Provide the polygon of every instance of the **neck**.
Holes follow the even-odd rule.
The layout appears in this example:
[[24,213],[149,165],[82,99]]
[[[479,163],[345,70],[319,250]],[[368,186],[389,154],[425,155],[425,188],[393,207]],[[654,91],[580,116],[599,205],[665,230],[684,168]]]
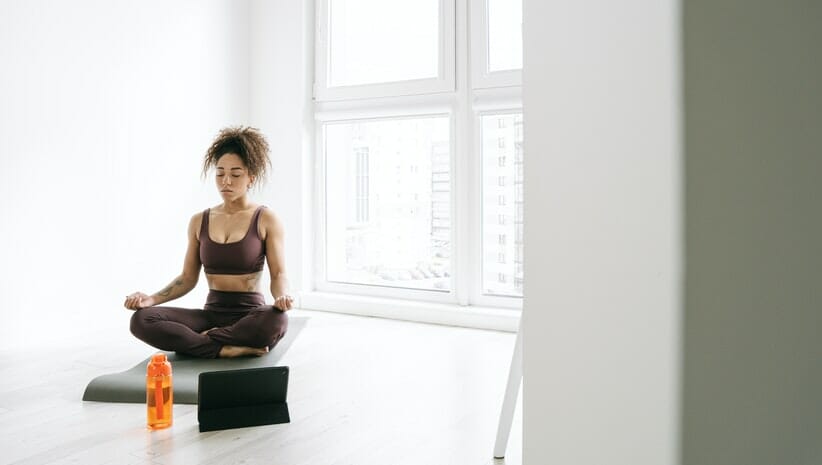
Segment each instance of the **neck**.
[[245,195],[237,199],[229,201],[224,201],[222,207],[225,213],[231,214],[248,209],[250,205],[250,203],[247,196]]

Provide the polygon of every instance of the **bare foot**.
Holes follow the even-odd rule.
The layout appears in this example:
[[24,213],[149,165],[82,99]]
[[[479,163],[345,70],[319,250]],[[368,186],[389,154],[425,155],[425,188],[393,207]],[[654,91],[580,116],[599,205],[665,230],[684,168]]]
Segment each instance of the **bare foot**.
[[238,346],[224,345],[221,349],[218,355],[219,358],[231,358],[247,356],[260,356],[265,355],[269,351],[268,347],[259,348],[255,348],[243,346]]

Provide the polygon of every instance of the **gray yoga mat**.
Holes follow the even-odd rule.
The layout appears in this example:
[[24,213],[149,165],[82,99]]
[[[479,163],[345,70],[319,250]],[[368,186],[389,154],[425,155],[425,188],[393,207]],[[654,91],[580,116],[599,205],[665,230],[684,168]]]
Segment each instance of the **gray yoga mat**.
[[[169,360],[172,365],[174,402],[182,404],[197,404],[198,380],[201,372],[278,366],[278,362],[288,349],[298,334],[307,324],[308,317],[289,317],[288,332],[269,353],[263,356],[226,359],[203,359],[170,352],[166,352]],[[83,396],[84,401],[139,403],[146,403],[146,389],[145,385],[146,367],[151,356],[124,372],[102,375],[95,378],[88,384]],[[152,355],[161,351],[153,351]]]

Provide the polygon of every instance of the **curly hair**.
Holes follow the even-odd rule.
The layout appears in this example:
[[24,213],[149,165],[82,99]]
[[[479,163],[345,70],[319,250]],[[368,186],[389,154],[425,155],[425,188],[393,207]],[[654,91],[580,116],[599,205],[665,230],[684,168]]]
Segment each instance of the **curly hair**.
[[[227,153],[235,154],[241,158],[250,175],[261,181],[265,180],[271,164],[269,157],[269,146],[263,134],[257,128],[237,126],[222,129],[204,156],[202,175],[205,178],[210,168],[215,166],[220,158]],[[256,181],[254,185],[260,185]]]

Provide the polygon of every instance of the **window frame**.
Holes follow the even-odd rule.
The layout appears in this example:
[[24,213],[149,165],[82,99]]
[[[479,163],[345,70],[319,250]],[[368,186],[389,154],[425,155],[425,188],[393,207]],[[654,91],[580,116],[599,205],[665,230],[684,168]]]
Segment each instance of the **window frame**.
[[489,71],[489,49],[488,16],[489,0],[469,0],[471,4],[469,13],[471,22],[470,33],[470,38],[472,46],[470,50],[471,58],[471,72],[472,88],[477,89],[484,89],[517,86],[522,86],[522,69],[516,70]]
[[456,77],[455,63],[456,53],[455,47],[456,39],[455,21],[456,15],[454,0],[439,0],[439,50],[438,77],[430,78],[346,86],[329,86],[329,33],[330,27],[329,4],[330,0],[317,0],[317,12],[315,54],[315,72],[314,95],[318,101],[333,101],[427,94],[454,92]]

